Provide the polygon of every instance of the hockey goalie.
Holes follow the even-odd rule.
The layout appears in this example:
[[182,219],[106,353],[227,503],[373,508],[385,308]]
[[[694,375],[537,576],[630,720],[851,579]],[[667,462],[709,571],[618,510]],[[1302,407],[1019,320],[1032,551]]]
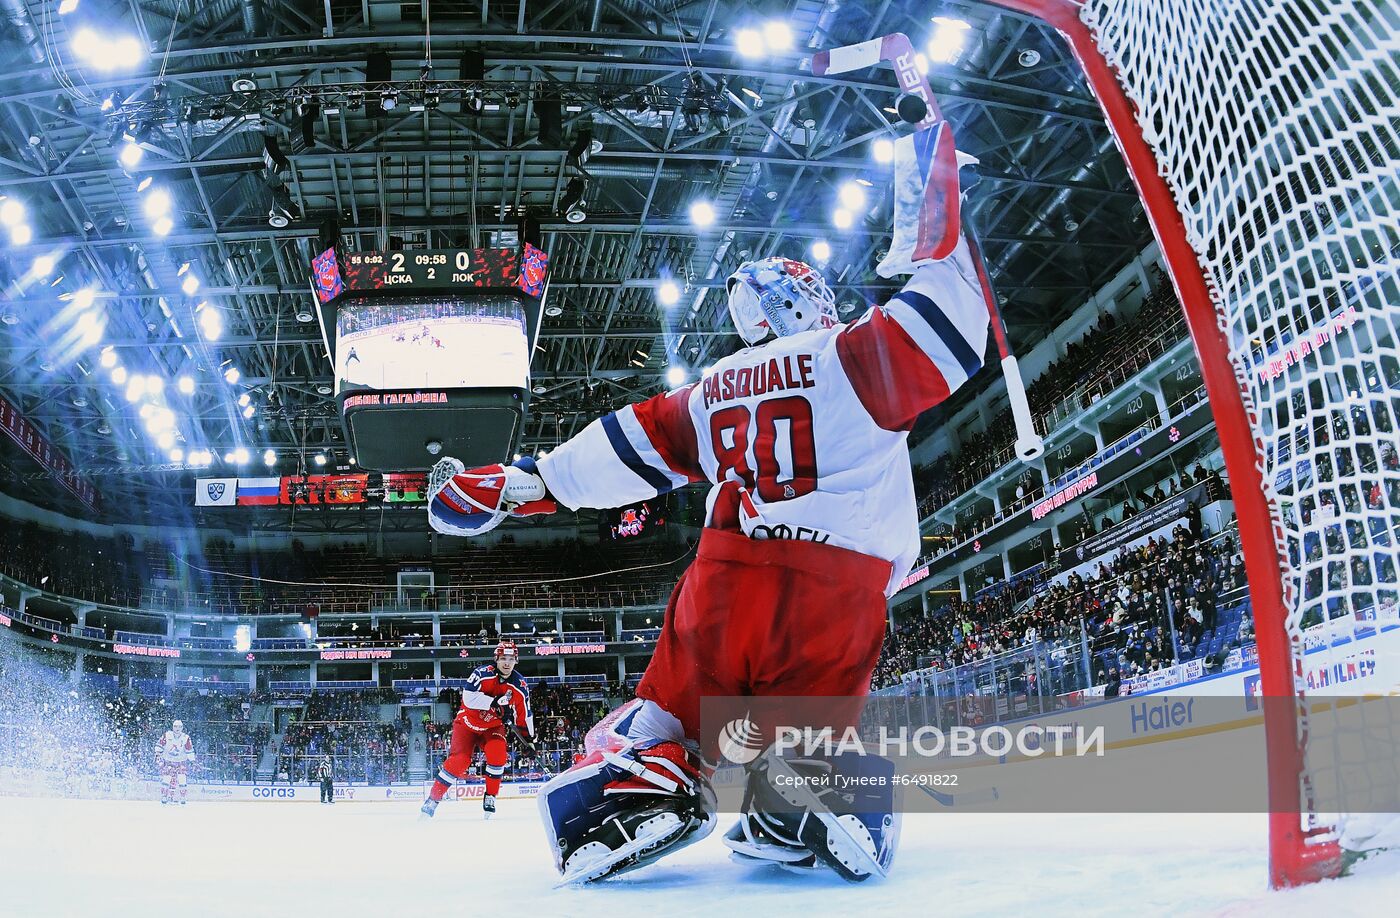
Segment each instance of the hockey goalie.
[[[543,458],[467,471],[450,458],[439,463],[430,477],[430,523],[440,533],[475,536],[508,517],[551,512],[558,506],[604,508],[646,500],[691,483],[709,482],[706,522],[695,559],[674,588],[654,655],[632,700],[610,714],[586,736],[587,756],[543,787],[538,804],[564,881],[590,881],[639,867],[708,835],[718,818],[707,774],[717,751],[701,742],[698,710],[703,696],[839,696],[858,700],[866,697],[885,631],[887,597],[910,569],[920,546],[907,436],[919,414],[945,399],[981,367],[990,323],[982,286],[967,241],[952,231],[952,244],[933,251],[918,244],[945,215],[928,202],[958,200],[956,167],[939,193],[897,193],[895,241],[880,273],[910,277],[900,292],[848,324],[839,323],[832,292],[816,270],[799,261],[774,256],[740,265],[727,280],[728,311],[745,347],[712,366],[700,381],[605,415]],[[771,750],[750,767],[742,812],[723,840],[742,859],[831,869],[852,882],[888,872],[899,827],[890,799],[874,800],[864,813],[836,815],[814,795],[794,799],[775,794],[767,774],[811,765],[775,761]]]

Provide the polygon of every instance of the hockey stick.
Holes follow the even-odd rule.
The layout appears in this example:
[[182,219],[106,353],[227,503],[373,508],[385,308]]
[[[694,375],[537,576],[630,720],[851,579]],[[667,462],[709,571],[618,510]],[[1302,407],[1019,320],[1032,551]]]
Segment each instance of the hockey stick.
[[920,784],[918,787],[938,803],[946,807],[965,806],[998,800],[999,793],[996,787],[992,787],[970,791],[953,793],[940,790]]
[[[514,735],[522,748],[521,751],[525,754],[533,757],[538,753],[533,743],[519,727],[514,720],[514,715],[512,711],[509,717],[502,716],[501,719],[503,724],[507,726]],[[502,711],[510,711],[510,708],[506,708]]]
[[[958,195],[950,194],[941,204],[941,211],[947,218],[941,227],[935,227],[927,251],[937,257],[947,257],[956,245],[959,229],[967,239],[976,265],[998,352],[1017,434],[1015,447],[1018,457],[1024,462],[1032,461],[1044,454],[1043,440],[1035,430],[1028,403],[1025,386],[1015,356],[1011,353],[1005,327],[975,233],[961,216]],[[810,69],[815,76],[835,75],[887,63],[894,68],[902,91],[921,100],[928,106],[924,116],[915,123],[918,131],[941,129],[946,123],[926,77],[919,69],[916,54],[908,37],[902,33],[893,33],[868,41],[815,53]],[[952,143],[938,143],[934,154],[941,168],[957,170]]]

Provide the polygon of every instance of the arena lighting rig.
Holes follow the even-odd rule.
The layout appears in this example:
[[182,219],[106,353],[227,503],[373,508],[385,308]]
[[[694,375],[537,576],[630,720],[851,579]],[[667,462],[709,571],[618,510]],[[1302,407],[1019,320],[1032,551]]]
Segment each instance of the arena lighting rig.
[[[163,84],[157,84],[150,98],[128,102],[105,111],[110,126],[134,133],[156,126],[228,121],[258,117],[277,117],[290,110],[305,119],[343,111],[355,111],[377,106],[386,113],[391,110],[422,111],[448,107],[466,114],[513,110],[528,102],[538,107],[556,105],[576,113],[590,107],[609,112],[712,113],[712,121],[721,131],[731,103],[725,80],[713,85],[697,74],[679,87],[617,83],[572,84],[548,81],[476,81],[423,79],[408,81],[356,82],[233,91],[225,94],[171,97]],[[696,118],[686,118],[691,130],[697,132],[703,127]]]

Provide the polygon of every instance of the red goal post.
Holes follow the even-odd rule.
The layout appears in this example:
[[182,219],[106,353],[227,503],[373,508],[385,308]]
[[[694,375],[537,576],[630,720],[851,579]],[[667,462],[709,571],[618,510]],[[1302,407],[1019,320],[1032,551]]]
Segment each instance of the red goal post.
[[[1392,516],[1388,536],[1342,558],[1371,568],[1361,594],[1354,574],[1349,592],[1307,570],[1307,519],[1318,495],[1297,484],[1302,452],[1330,463],[1330,433],[1314,436],[1289,426],[1317,395],[1338,389],[1394,423],[1395,408],[1347,385],[1357,373],[1367,383],[1368,338],[1382,385],[1391,371],[1400,304],[1384,278],[1394,267],[1395,178],[1395,83],[1396,15],[1379,0],[992,0],[994,4],[1040,19],[1061,32],[1078,60],[1130,170],[1188,320],[1230,478],[1253,607],[1263,695],[1295,702],[1265,706],[1269,794],[1270,880],[1278,888],[1338,875],[1344,865],[1339,818],[1316,813],[1309,759],[1310,705],[1304,686],[1304,633],[1330,647],[1329,629],[1394,609],[1395,532]],[[1300,316],[1332,315],[1332,304],[1356,296],[1337,278],[1351,270],[1350,263],[1330,271],[1331,245],[1346,253],[1371,239],[1363,259],[1379,278],[1380,294],[1357,308],[1364,321],[1347,347],[1363,352],[1353,365],[1336,334],[1335,355],[1294,358]],[[1256,278],[1291,260],[1302,264],[1290,286],[1261,290]],[[1358,197],[1337,203],[1325,181],[1306,170],[1313,158],[1346,185]],[[1380,184],[1373,201],[1349,182],[1359,174]],[[1273,354],[1288,359],[1275,378],[1257,368]],[[1396,489],[1394,474],[1378,463],[1375,485]],[[1333,412],[1320,410],[1305,422],[1332,427]],[[1378,221],[1358,221],[1353,210],[1381,211]],[[1367,456],[1360,434],[1347,447]],[[1350,113],[1351,119],[1328,117],[1333,108]],[[1303,251],[1322,245],[1327,257]]]

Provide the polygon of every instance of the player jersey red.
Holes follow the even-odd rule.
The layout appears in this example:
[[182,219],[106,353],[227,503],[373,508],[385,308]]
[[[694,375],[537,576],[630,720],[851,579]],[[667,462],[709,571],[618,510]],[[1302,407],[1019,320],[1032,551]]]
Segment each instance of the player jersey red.
[[983,365],[989,317],[967,244],[962,241],[951,258],[920,267],[899,294],[849,324],[809,331],[738,351],[706,370],[701,381],[605,415],[536,463],[553,498],[569,508],[618,506],[644,500],[692,482],[710,481],[706,526],[764,539],[803,539],[852,550],[893,563],[887,593],[892,593],[917,558],[921,540],[906,436],[920,413],[946,399]]
[[463,690],[458,719],[474,731],[483,732],[504,729],[498,713],[500,696],[509,694],[516,726],[529,737],[534,737],[533,719],[528,686],[518,669],[512,670],[510,676],[504,678],[493,663],[479,667],[469,677],[467,686]]

